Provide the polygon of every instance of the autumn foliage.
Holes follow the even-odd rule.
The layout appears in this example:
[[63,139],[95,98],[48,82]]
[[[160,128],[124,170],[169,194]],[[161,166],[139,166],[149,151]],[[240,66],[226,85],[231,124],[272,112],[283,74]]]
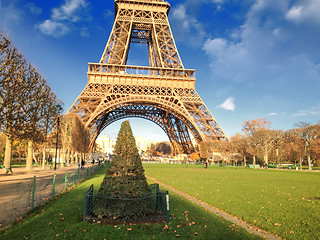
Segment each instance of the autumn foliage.
[[271,122],[270,122],[263,118],[246,121],[243,124],[243,132],[231,137],[229,141],[219,141],[208,143],[212,152],[219,152],[223,161],[229,163],[242,162],[243,165],[250,164],[259,164],[261,165],[274,164],[278,166],[283,163],[301,165],[307,165],[310,170],[312,170],[312,165],[317,165],[320,158],[320,124],[313,125],[305,123],[299,123],[298,128],[285,131],[271,129]]
[[36,69],[36,68],[26,61],[22,55],[11,43],[9,39],[0,33],[0,131],[6,135],[6,142],[4,164],[6,168],[11,168],[11,150],[14,139],[25,140],[28,144],[28,151],[26,165],[28,170],[32,170],[33,154],[34,143],[43,143],[47,141],[47,136],[52,130],[55,124],[57,116],[62,112],[62,102],[57,98],[48,85],[46,81]]

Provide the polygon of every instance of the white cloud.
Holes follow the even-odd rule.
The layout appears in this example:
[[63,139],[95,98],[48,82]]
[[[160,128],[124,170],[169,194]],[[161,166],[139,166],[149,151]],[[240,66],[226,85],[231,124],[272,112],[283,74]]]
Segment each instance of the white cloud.
[[297,114],[293,114],[293,116],[298,117],[304,116],[308,114],[304,113],[295,113]]
[[11,24],[19,24],[20,22],[22,13],[20,9],[16,6],[16,2],[14,1],[9,1],[5,3],[7,4],[1,4],[1,0],[0,1],[0,25],[4,25],[5,26]]
[[217,5],[217,10],[220,10],[222,5],[223,3],[224,5],[225,0],[211,0],[211,2]]
[[287,19],[295,21],[299,21],[300,17],[301,19],[302,12],[301,14],[302,10],[302,6],[296,6],[294,7],[293,7],[287,12],[286,17]]
[[30,2],[26,4],[25,7],[34,15],[40,15],[42,13],[42,9],[36,6],[34,3]]
[[283,116],[287,114],[284,112],[279,113],[273,112],[266,114],[269,116]]
[[302,0],[304,1],[299,1],[299,5],[295,5],[288,10],[285,16],[287,20],[290,20],[296,23],[311,22],[316,24],[320,24],[320,16],[319,11],[320,13],[320,1],[318,0]]
[[230,97],[227,99],[220,105],[217,107],[219,108],[230,111],[234,111],[235,109],[234,98]]
[[106,9],[103,13],[104,18],[108,18],[113,16],[114,14],[110,9]]
[[42,23],[38,25],[39,30],[43,33],[47,35],[50,35],[56,37],[60,37],[65,35],[69,32],[69,28],[65,25],[62,23],[57,22],[47,19],[49,20],[46,20]]
[[89,37],[90,35],[87,27],[83,27],[80,32],[80,35],[83,37]]
[[[310,99],[317,97],[320,83],[320,69],[319,65],[320,59],[320,50],[319,46],[320,38],[320,32],[318,27],[311,24],[302,26],[290,23],[285,18],[286,14],[290,9],[289,0],[280,1],[276,0],[259,0],[254,3],[248,13],[245,21],[242,25],[238,27],[236,40],[232,31],[230,36],[225,36],[218,38],[210,38],[205,41],[202,48],[209,57],[212,71],[211,78],[220,82],[221,87],[232,84],[233,86],[241,88],[241,96],[251,97],[255,98],[258,94],[262,96],[269,94],[279,96],[280,100],[286,99],[290,100],[290,106],[294,107],[293,102],[303,102],[306,95]],[[227,92],[226,94],[236,94],[233,92]]]
[[65,4],[57,8],[52,9],[52,19],[57,20],[69,20],[73,22],[75,22],[79,20],[79,15],[78,17],[77,12],[83,9],[87,6],[87,4],[86,0],[66,0]]
[[171,15],[171,21],[172,29],[174,29],[174,35],[175,39],[179,41],[180,40],[186,41],[187,43],[192,45],[197,46],[201,45],[206,34],[202,25],[197,19],[190,14],[188,14],[185,6],[183,5],[177,5],[177,6],[173,8]]
[[298,111],[299,112],[292,115],[296,117],[305,116],[320,116],[320,105],[318,106],[311,107],[307,109],[305,109]]
[[51,18],[46,20],[40,24],[39,23],[36,27],[44,34],[56,37],[60,37],[64,36],[73,30],[77,30],[81,36],[86,37],[90,35],[87,28],[79,26],[75,26],[79,21],[91,19],[88,16],[84,17],[86,13],[86,8],[88,5],[87,0],[65,0],[64,4],[57,8],[52,8]]

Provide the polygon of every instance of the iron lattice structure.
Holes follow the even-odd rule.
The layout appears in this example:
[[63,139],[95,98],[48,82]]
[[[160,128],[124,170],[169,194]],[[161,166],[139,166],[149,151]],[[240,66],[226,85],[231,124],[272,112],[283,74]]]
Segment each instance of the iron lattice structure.
[[[227,140],[227,137],[215,119],[205,105],[195,90],[195,70],[184,68],[177,49],[167,17],[170,9],[170,4],[162,0],[115,0],[115,19],[112,31],[99,63],[89,63],[88,74],[88,83],[68,112],[78,114],[85,125],[91,129],[92,133],[91,148],[100,133],[110,124],[120,119],[128,117],[137,117],[149,120],[160,126],[168,136],[175,153],[191,153],[195,150],[191,142],[190,132],[198,143],[215,140]],[[126,64],[131,43],[148,44],[149,66],[130,66]]]

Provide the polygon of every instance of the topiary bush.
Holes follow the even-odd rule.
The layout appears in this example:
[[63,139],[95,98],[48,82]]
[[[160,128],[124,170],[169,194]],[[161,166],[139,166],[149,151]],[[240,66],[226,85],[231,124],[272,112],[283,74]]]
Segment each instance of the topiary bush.
[[153,213],[155,209],[153,198],[144,174],[144,170],[132,131],[128,120],[122,123],[117,139],[114,151],[113,161],[111,162],[111,166],[107,171],[103,181],[98,191],[98,194],[95,198],[93,213],[97,218],[107,218],[119,220],[134,220]]

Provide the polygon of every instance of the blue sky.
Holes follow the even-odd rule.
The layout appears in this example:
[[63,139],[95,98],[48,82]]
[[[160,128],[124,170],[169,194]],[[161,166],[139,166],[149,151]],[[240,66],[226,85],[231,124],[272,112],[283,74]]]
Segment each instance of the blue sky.
[[[300,121],[316,123],[320,120],[320,0],[312,0],[177,0],[170,1],[171,7],[169,18],[180,56],[186,68],[196,69],[196,90],[220,125],[229,137],[241,131],[243,121],[264,117],[271,121],[273,129],[292,129]],[[85,86],[87,81],[87,63],[99,61],[109,36],[113,23],[113,0],[0,0],[0,30],[9,36],[30,62],[35,65],[52,87],[57,96],[63,100],[66,112]],[[135,135],[161,140],[165,140],[166,136],[158,126],[145,120],[130,120]],[[143,58],[137,57],[139,51],[146,52],[142,47],[136,46],[132,50],[129,60],[130,64],[146,64],[147,55]],[[117,122],[107,128],[106,134],[115,137],[121,123]]]

